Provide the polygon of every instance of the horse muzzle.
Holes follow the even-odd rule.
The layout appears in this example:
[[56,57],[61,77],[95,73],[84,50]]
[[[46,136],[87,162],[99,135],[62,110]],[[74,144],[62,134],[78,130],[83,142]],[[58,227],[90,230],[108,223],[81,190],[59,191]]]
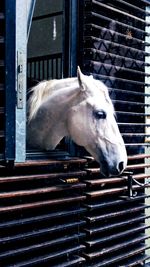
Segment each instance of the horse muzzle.
[[101,162],[100,160],[100,171],[105,177],[118,176],[122,173],[126,166],[125,162],[121,161],[117,164],[111,165],[113,164],[109,165],[109,164],[106,160],[102,160]]

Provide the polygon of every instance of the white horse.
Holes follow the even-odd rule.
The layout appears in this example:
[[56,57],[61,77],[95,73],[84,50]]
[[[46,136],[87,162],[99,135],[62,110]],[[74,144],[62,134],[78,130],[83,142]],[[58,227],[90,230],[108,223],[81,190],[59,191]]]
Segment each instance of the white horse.
[[127,156],[125,146],[117,125],[115,118],[115,114],[113,106],[109,96],[107,87],[100,81],[93,78],[93,76],[87,76],[81,73],[79,66],[76,78],[69,78],[57,80],[43,81],[31,89],[31,95],[28,101],[28,111],[27,134],[27,143],[33,147],[35,147],[46,150],[53,150],[64,136],[69,136],[77,144],[84,147],[99,163],[101,172],[106,176],[118,175],[125,169],[127,162]]

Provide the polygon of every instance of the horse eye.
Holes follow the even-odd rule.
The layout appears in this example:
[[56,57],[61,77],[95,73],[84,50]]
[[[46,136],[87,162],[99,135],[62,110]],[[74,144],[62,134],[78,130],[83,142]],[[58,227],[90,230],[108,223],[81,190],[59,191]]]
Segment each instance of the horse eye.
[[99,111],[94,111],[94,117],[97,119],[106,119],[106,112],[102,110],[97,110]]

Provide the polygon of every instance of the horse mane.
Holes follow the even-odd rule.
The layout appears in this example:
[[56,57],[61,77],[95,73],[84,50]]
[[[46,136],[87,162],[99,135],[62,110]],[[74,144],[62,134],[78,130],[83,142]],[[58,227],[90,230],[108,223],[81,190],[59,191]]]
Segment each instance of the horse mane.
[[35,116],[40,106],[46,98],[46,97],[52,93],[51,90],[51,84],[55,82],[53,80],[51,81],[45,81],[39,82],[36,86],[32,87],[29,91],[30,96],[27,103],[28,107],[28,121],[31,121]]
[[29,94],[30,96],[27,102],[28,110],[28,122],[29,122],[35,117],[37,112],[39,108],[47,99],[50,96],[57,90],[65,88],[70,86],[70,82],[74,80],[75,81],[78,79],[76,78],[68,78],[64,79],[61,79],[47,80],[39,82],[36,86],[32,87],[29,91]]

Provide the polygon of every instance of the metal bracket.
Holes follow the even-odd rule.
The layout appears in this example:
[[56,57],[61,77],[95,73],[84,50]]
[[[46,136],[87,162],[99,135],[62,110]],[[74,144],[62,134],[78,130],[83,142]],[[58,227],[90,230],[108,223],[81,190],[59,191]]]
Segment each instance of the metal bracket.
[[17,53],[17,60],[18,58],[17,63],[18,61],[17,70],[17,108],[19,109],[23,109],[23,53],[19,51]]

